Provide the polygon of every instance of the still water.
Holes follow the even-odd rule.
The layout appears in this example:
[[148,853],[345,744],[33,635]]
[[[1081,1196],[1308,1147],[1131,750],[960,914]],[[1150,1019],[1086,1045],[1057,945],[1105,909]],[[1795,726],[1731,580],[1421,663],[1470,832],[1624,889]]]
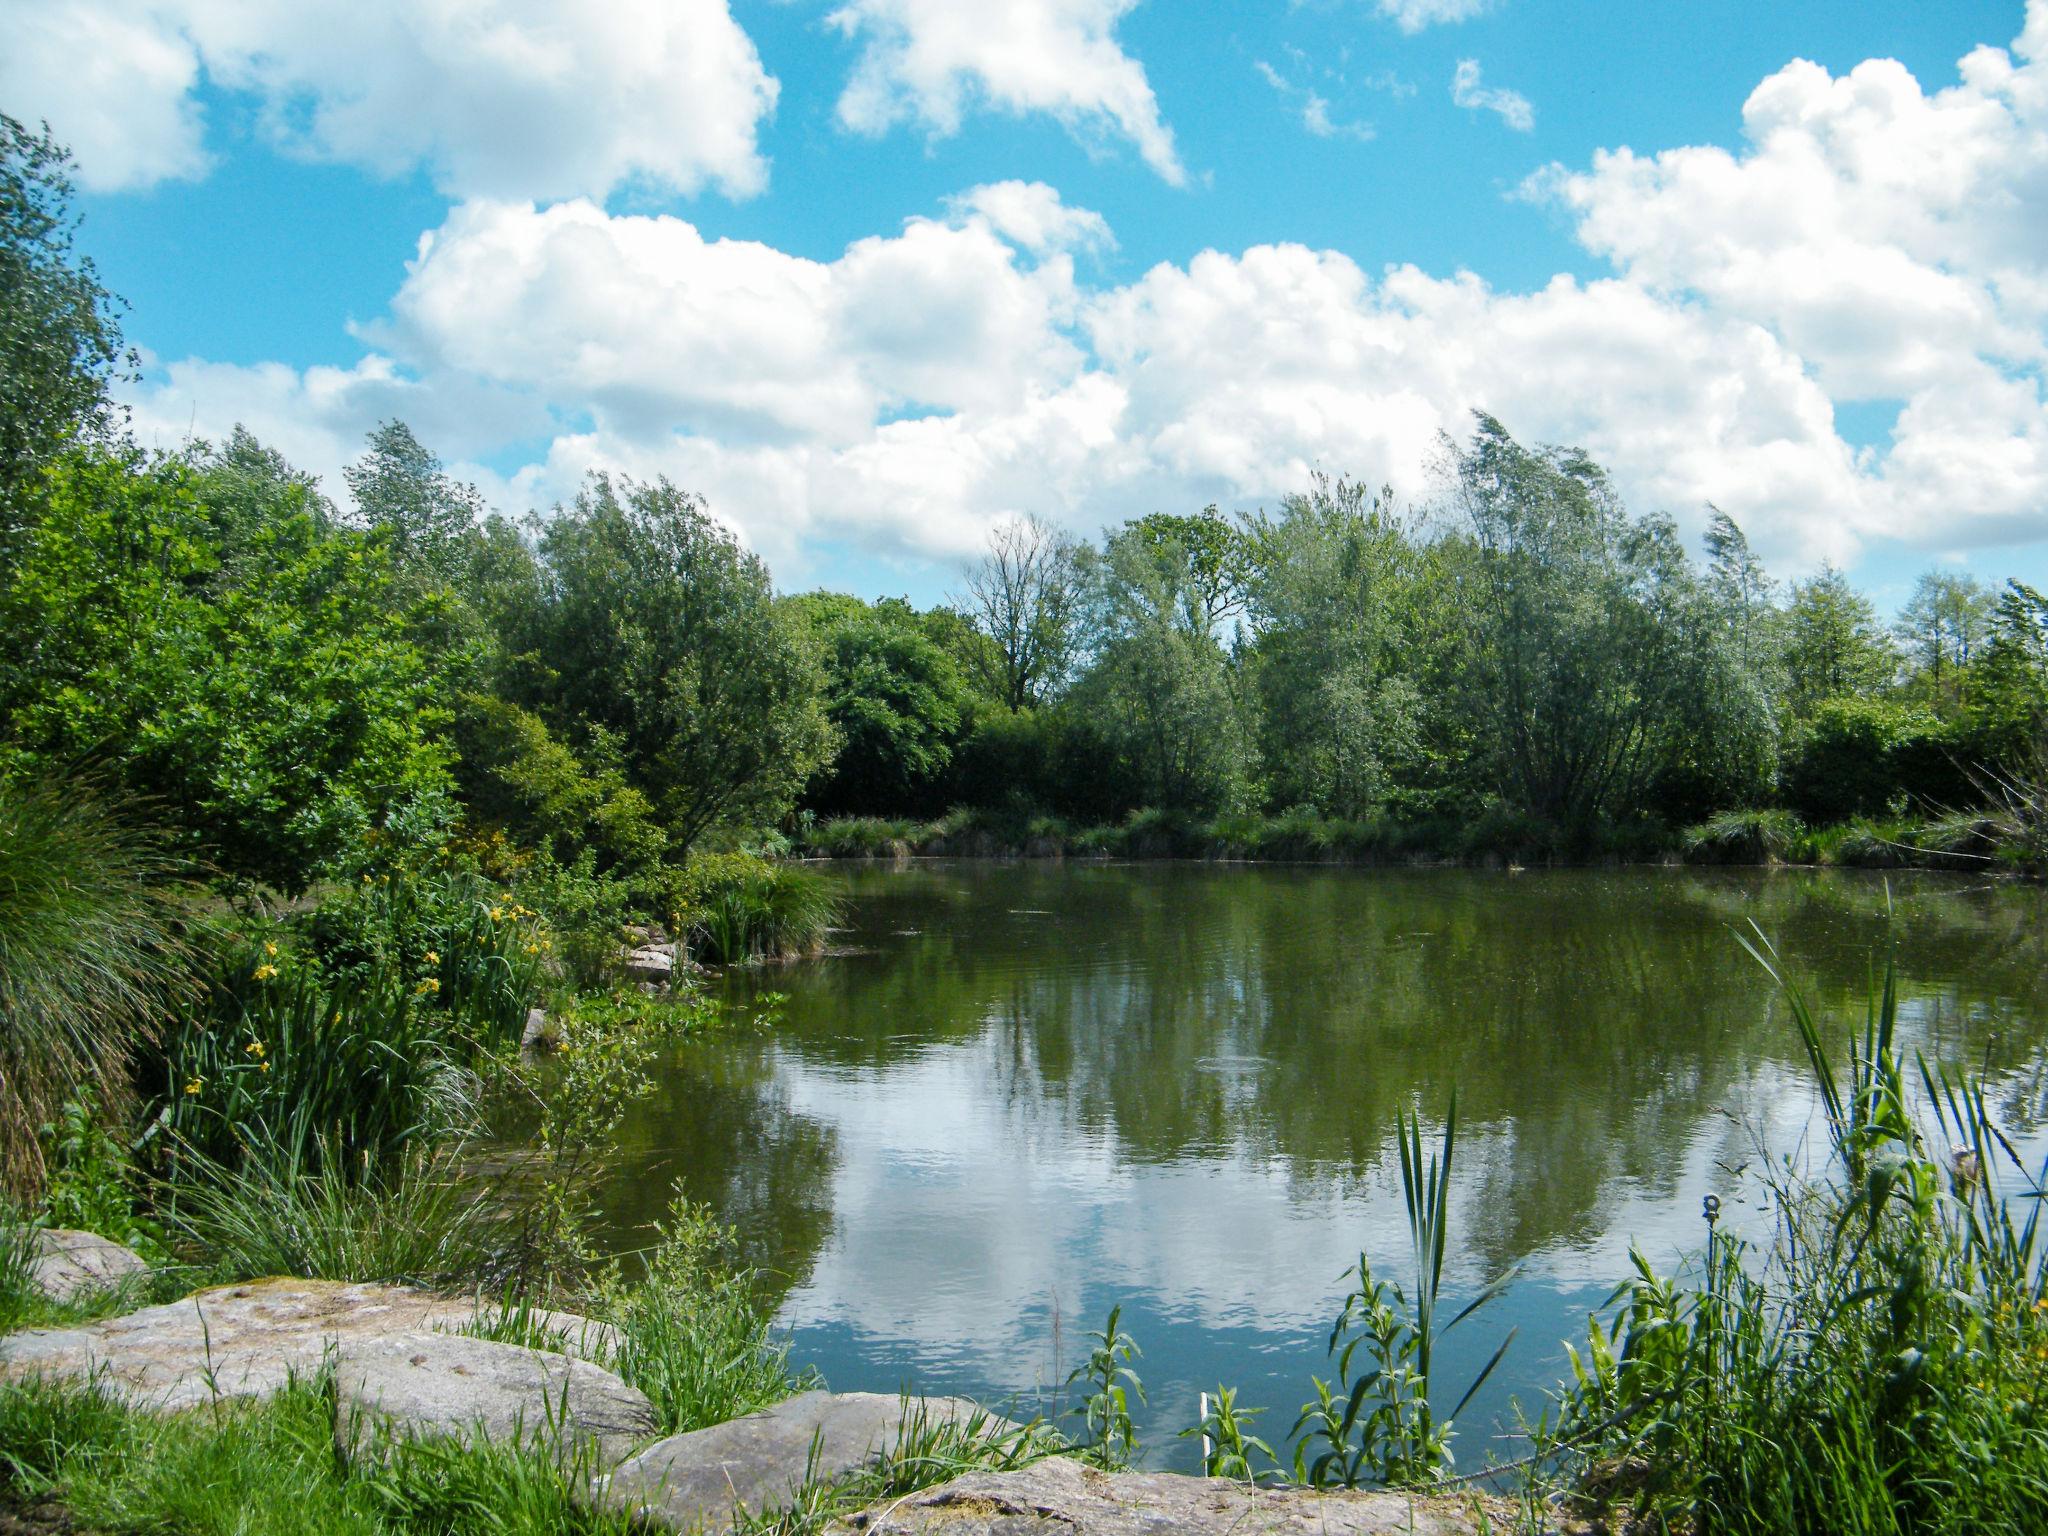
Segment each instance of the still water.
[[1507,1454],[1512,1399],[1534,1411],[1564,1368],[1563,1345],[1625,1274],[1631,1242],[1666,1269],[1700,1246],[1702,1196],[1718,1192],[1734,1224],[1765,1224],[1749,1180],[1761,1145],[1796,1153],[1815,1104],[1788,1013],[1731,930],[1755,919],[1845,1038],[1889,931],[1900,960],[1906,1045],[1989,1072],[2006,1122],[2038,1153],[2047,1092],[2048,981],[2042,892],[1954,877],[1777,871],[1402,871],[1182,865],[926,863],[831,871],[848,899],[843,954],[728,979],[737,994],[785,993],[779,1025],[677,1046],[625,1135],[625,1160],[604,1196],[614,1243],[636,1247],[676,1182],[737,1225],[751,1259],[770,1270],[797,1356],[842,1389],[958,1392],[1043,1412],[1113,1303],[1142,1348],[1144,1460],[1189,1468],[1197,1392],[1225,1382],[1270,1411],[1258,1426],[1277,1445],[1326,1364],[1326,1335],[1361,1247],[1396,1279],[1409,1263],[1394,1137],[1397,1110],[1418,1111],[1433,1139],[1455,1089],[1460,1120],[1448,1289],[1468,1295],[1518,1265],[1511,1291],[1455,1334],[1438,1382],[1455,1396],[1511,1327],[1519,1332],[1499,1372],[1464,1418],[1460,1466]]

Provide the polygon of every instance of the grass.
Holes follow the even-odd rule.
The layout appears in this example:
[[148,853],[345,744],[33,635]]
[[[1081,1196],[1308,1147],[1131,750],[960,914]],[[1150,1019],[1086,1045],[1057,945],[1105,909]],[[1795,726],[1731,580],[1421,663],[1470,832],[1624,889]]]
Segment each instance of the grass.
[[678,924],[688,932],[692,952],[712,963],[731,964],[764,959],[786,959],[819,952],[840,914],[839,902],[826,881],[812,871],[746,854],[717,854],[694,857],[684,874]]
[[134,1412],[92,1387],[25,1382],[0,1386],[0,1497],[19,1506],[52,1499],[85,1531],[176,1533],[180,1536],[555,1536],[625,1536],[636,1528],[625,1516],[591,1509],[573,1494],[573,1482],[544,1451],[426,1441],[395,1443],[388,1455],[344,1464],[336,1457],[331,1381],[302,1380],[266,1402],[163,1416]]
[[280,1274],[335,1281],[473,1285],[505,1266],[515,1245],[516,1225],[489,1190],[464,1177],[453,1149],[422,1150],[411,1155],[391,1174],[371,1179],[350,1178],[335,1158],[259,1157],[233,1168],[188,1166],[163,1215],[172,1238],[203,1261],[217,1282]]
[[1804,829],[1803,823],[1790,810],[1766,810],[1726,811],[1686,830],[1682,840],[1686,860],[1698,863],[1769,864],[1786,861],[1798,844]]
[[[1751,949],[1779,980],[1813,1075],[1827,1132],[1827,1164],[1816,1171],[1774,1160],[1763,1177],[1778,1227],[1759,1249],[1717,1232],[1710,1211],[1706,1257],[1690,1280],[1663,1278],[1639,1255],[1612,1323],[1593,1322],[1554,1421],[1546,1415],[1538,1436],[1586,1516],[1634,1529],[1742,1533],[1828,1531],[1860,1536],[1960,1536],[2048,1527],[2048,1234],[2040,1229],[2045,1171],[2030,1171],[1995,1123],[1982,1086],[1902,1055],[1896,1036],[1897,986],[1888,965],[1841,1072],[1820,1025],[1759,932]],[[1917,1078],[1925,1108],[1917,1109],[1907,1084]]]
[[38,1195],[47,1172],[38,1132],[84,1092],[116,1113],[133,1103],[128,1067],[133,1043],[149,1036],[190,989],[186,893],[180,868],[154,835],[139,829],[79,785],[0,783],[0,1186],[20,1200]]
[[787,1344],[774,1336],[770,1319],[759,1304],[755,1275],[739,1266],[732,1238],[708,1213],[677,1196],[656,1246],[647,1255],[644,1275],[631,1285],[615,1281],[599,1299],[597,1314],[620,1330],[621,1348],[608,1365],[651,1400],[662,1433],[676,1433],[713,1424],[764,1408],[816,1382],[791,1372]]

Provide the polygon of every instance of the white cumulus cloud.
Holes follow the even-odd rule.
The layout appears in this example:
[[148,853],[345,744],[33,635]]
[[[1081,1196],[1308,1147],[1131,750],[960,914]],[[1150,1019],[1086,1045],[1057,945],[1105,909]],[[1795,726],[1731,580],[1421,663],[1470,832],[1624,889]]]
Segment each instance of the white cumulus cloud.
[[634,180],[685,193],[713,183],[736,197],[758,192],[767,179],[756,130],[775,105],[778,87],[723,0],[302,0],[0,0],[0,94],[16,114],[44,118],[76,151],[81,182],[98,190],[138,188],[205,170],[204,122],[194,93],[202,78],[257,101],[261,131],[288,151],[395,175],[423,165],[438,186],[456,196],[532,197],[599,196]]
[[935,135],[953,135],[971,109],[986,106],[1014,114],[1045,113],[1078,132],[1127,138],[1155,171],[1174,186],[1186,183],[1186,173],[1143,67],[1121,48],[1113,32],[1138,0],[1009,0],[997,5],[960,4],[957,0],[848,0],[830,15],[831,24],[863,46],[852,77],[838,103],[838,119],[856,132],[878,135],[903,122],[919,122]]
[[[1109,244],[1109,226],[1040,183],[995,182],[819,261],[756,242],[713,239],[682,218],[610,214],[591,202],[470,201],[429,234],[356,370],[228,369],[195,361],[174,365],[141,394],[148,420],[219,434],[241,413],[291,453],[295,420],[342,437],[386,413],[448,423],[450,457],[518,456],[524,466],[484,485],[518,509],[568,495],[589,467],[667,474],[700,490],[793,580],[826,542],[938,560],[971,551],[997,516],[1034,511],[1083,530],[1160,508],[1269,505],[1321,467],[1427,498],[1435,439],[1487,409],[1525,440],[1580,443],[1609,465],[1632,506],[1669,511],[1696,531],[1708,501],[1730,511],[1780,564],[1853,559],[1864,540],[1896,537],[1935,551],[2048,537],[2048,414],[2040,393],[2048,301],[2048,0],[2036,0],[2016,47],[1973,52],[1956,84],[1929,94],[1896,64],[1867,64],[1839,78],[1795,62],[1751,95],[1742,147],[1610,153],[1535,177],[1526,192],[1560,210],[1610,273],[1509,291],[1467,272],[1367,271],[1342,253],[1282,243],[1203,253],[1114,284],[1077,277],[1076,254]],[[1887,441],[1851,443],[1838,411],[1896,405]],[[309,468],[333,463],[333,444],[309,441]]]

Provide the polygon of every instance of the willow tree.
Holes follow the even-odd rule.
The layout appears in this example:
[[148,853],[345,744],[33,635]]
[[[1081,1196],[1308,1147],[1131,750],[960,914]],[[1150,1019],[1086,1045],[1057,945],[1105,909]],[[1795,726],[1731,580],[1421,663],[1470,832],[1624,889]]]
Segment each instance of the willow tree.
[[1704,738],[1756,728],[1721,706],[1735,691],[1724,685],[1733,660],[1698,579],[1668,518],[1630,518],[1606,473],[1580,449],[1558,447],[1524,448],[1496,420],[1481,413],[1469,444],[1446,441],[1443,469],[1471,551],[1465,575],[1471,702],[1485,728],[1478,747],[1491,759],[1504,798],[1569,829],[1582,832],[1602,818],[1648,809],[1654,790]]

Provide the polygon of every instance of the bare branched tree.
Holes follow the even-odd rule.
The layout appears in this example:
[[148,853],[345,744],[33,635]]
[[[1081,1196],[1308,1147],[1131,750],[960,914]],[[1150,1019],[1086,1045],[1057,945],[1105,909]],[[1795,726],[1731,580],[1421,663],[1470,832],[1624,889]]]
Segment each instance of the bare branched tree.
[[1035,514],[1005,518],[991,530],[987,554],[968,568],[961,609],[993,644],[979,660],[985,686],[1015,711],[1047,702],[1066,680],[1077,651],[1082,584],[1076,545],[1069,535]]

